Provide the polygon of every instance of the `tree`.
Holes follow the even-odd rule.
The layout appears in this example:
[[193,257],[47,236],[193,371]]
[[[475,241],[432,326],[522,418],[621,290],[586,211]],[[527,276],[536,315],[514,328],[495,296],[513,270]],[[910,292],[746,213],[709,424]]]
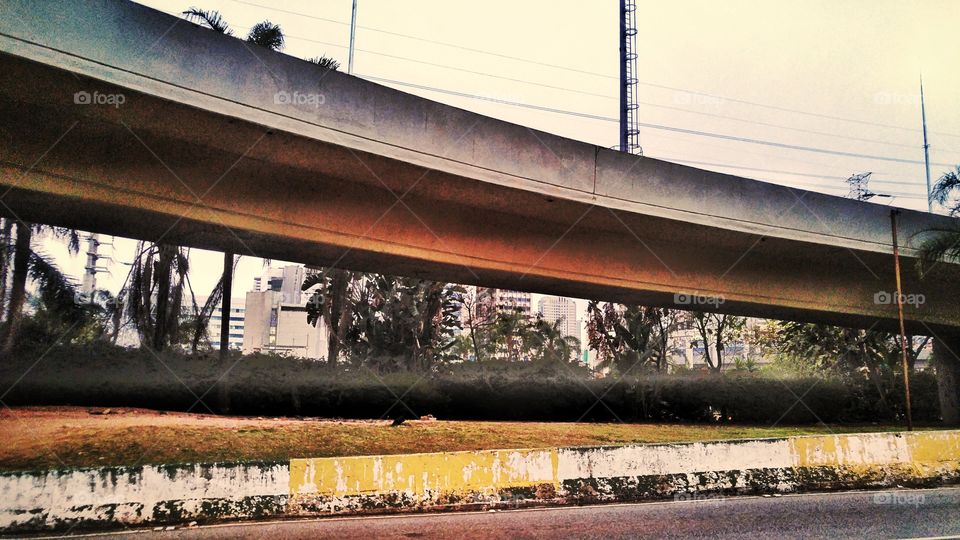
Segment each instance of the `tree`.
[[37,284],[39,293],[44,300],[50,302],[53,309],[61,311],[71,309],[76,306],[76,290],[72,283],[58,268],[33,246],[34,235],[38,232],[44,232],[66,241],[69,251],[74,254],[79,252],[79,235],[76,230],[32,224],[21,221],[16,221],[14,246],[9,245],[11,228],[9,219],[4,222],[3,270],[9,267],[12,253],[12,275],[2,341],[2,354],[7,357],[16,348],[24,316],[23,310],[27,299],[27,283],[31,280]]
[[269,21],[263,21],[254,25],[251,29],[247,37],[247,41],[270,50],[279,51],[283,48],[285,41],[284,35],[279,25],[274,24]]
[[[254,25],[246,36],[245,41],[273,51],[281,51],[285,44],[285,36],[280,26],[269,21],[265,20]],[[234,36],[233,32],[229,25],[218,11],[200,9],[192,7],[182,13],[186,19],[200,24],[210,29],[228,36]],[[317,57],[308,58],[307,61],[316,64],[325,69],[335,71],[340,68],[340,63],[333,58],[322,55]]]
[[137,254],[134,259],[125,289],[127,314],[137,331],[142,345],[160,351],[170,345],[178,343],[181,331],[180,318],[181,318],[184,288],[187,284],[186,278],[189,267],[189,253],[186,249],[164,244],[153,244],[147,245],[143,242],[138,242]]
[[328,361],[336,361],[343,350],[353,362],[377,369],[419,371],[429,370],[438,361],[445,359],[454,343],[454,331],[459,328],[460,296],[463,289],[459,286],[419,279],[329,270],[310,277],[304,282],[303,290],[315,289],[307,304],[307,319],[310,324],[326,324],[331,338],[328,348]]
[[463,345],[457,350],[461,357],[472,356],[477,363],[481,364],[496,353],[498,337],[494,331],[498,314],[493,302],[491,288],[470,287],[461,294],[459,299],[462,311],[462,323],[464,332],[461,339]]
[[[960,261],[960,224],[955,223],[952,227],[934,228],[923,232],[929,235],[921,244],[920,270],[922,275],[925,267],[944,261],[956,263]],[[931,194],[931,200],[947,207],[949,214],[954,217],[960,217],[960,165],[954,171],[950,171],[941,176],[933,188]]]
[[670,337],[679,327],[682,323],[685,317],[684,312],[677,310],[662,308],[653,308],[657,311],[652,315],[656,325],[654,329],[654,347],[657,353],[656,360],[656,368],[658,372],[662,372],[667,369],[669,360],[669,355],[674,351],[670,344]]
[[635,305],[624,305],[591,301],[587,308],[588,321],[587,326],[589,348],[596,350],[600,360],[598,367],[615,369],[621,376],[625,375],[635,367],[653,361],[655,365],[659,356],[656,346],[657,341],[654,337],[658,327],[657,318],[661,316],[658,309]]
[[[960,332],[949,334],[942,333],[934,338],[934,360],[936,367],[941,413],[944,423],[948,425],[960,425],[960,356]],[[919,269],[922,277],[926,269],[939,262],[960,263],[960,225],[956,220],[952,226],[931,229],[925,233],[933,233],[921,243],[921,258],[919,262]],[[940,177],[931,194],[933,200],[947,207],[950,215],[956,217],[960,216],[960,165],[953,171],[949,171]]]
[[[866,380],[876,393],[882,413],[894,414],[890,403],[896,383],[902,375],[901,349],[898,335],[879,331],[845,328],[819,324],[792,322],[777,322],[775,326],[772,345],[779,354],[778,362],[807,376],[819,376],[828,375],[852,381]],[[911,369],[919,354],[928,342],[930,338],[908,336],[908,369]]]
[[562,321],[549,322],[541,317],[537,317],[531,328],[531,348],[534,360],[546,362],[553,362],[568,363],[575,360],[580,349],[580,339],[575,337],[564,335],[560,326]]
[[532,346],[532,332],[531,323],[527,316],[520,310],[507,310],[503,311],[497,310],[492,329],[492,336],[496,355],[504,359],[514,362],[529,360]]
[[360,299],[354,297],[356,286],[364,278],[361,274],[335,268],[319,268],[317,273],[307,276],[302,287],[303,291],[315,289],[307,303],[307,317],[308,323],[315,326],[320,323],[325,324],[328,331],[327,362],[334,365],[339,361],[353,314],[354,304]]
[[[709,368],[713,371],[718,372],[722,370],[724,362],[724,353],[726,344],[740,337],[746,321],[744,317],[716,313],[692,312],[691,316],[695,327],[700,337],[696,344],[702,344],[704,351],[704,359]],[[713,359],[711,355],[711,345],[717,355]]]
[[316,64],[325,69],[334,71],[338,70],[340,66],[340,62],[330,57],[324,56],[309,58],[306,61]]

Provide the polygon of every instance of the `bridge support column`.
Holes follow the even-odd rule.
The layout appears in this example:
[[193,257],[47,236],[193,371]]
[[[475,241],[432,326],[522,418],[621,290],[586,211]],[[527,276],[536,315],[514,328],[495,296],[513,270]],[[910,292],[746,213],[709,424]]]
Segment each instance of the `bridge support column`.
[[951,334],[941,334],[935,337],[933,347],[933,359],[936,366],[941,415],[944,424],[950,426],[960,426],[960,332]]

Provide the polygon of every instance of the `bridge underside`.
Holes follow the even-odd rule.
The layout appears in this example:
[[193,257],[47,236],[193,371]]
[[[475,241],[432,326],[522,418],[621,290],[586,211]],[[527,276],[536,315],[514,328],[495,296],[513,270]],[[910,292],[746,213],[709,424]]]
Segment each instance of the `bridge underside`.
[[[5,192],[0,210],[10,217],[147,240],[314,264],[588,298],[738,314],[892,330],[896,320],[895,305],[875,303],[875,294],[895,290],[891,255],[714,228],[484,182],[321,141],[150,96],[8,55],[0,55],[0,68],[6,75],[0,82],[0,162]],[[957,265],[941,264],[920,282],[909,258],[904,261],[905,292],[924,294],[925,304],[907,307],[910,330],[923,335],[960,326],[956,292],[948,285],[957,283]],[[103,94],[122,93],[125,101],[121,106],[74,104],[77,89]],[[722,304],[678,304],[676,292],[724,299]]]

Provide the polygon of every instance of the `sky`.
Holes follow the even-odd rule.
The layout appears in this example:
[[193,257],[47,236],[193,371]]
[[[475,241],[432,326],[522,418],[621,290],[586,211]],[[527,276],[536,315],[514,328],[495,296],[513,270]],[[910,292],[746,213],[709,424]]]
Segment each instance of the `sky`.
[[[708,169],[838,195],[847,194],[845,179],[853,173],[872,172],[871,190],[896,197],[875,199],[877,203],[926,210],[919,90],[921,73],[924,80],[932,181],[960,162],[960,46],[955,23],[960,20],[960,1],[841,0],[793,2],[762,0],[673,0],[669,2],[637,1],[637,37],[641,140],[644,154]],[[586,142],[610,147],[618,143],[617,123],[449,94],[454,92],[608,118],[618,117],[618,0],[544,0],[465,2],[442,0],[359,0],[354,74],[437,101]],[[333,56],[347,70],[351,0],[139,0],[141,4],[175,15],[191,7],[219,11],[238,36],[263,19],[279,24],[288,38],[283,52],[298,57]],[[123,286],[136,242],[118,237],[102,251],[115,259],[105,263],[111,273],[98,275],[98,286],[115,293]],[[191,250],[191,281],[197,295],[207,295],[220,277],[222,254]],[[236,271],[234,296],[242,297],[263,270],[263,261],[245,256]],[[84,255],[70,257],[62,245],[50,240],[43,247],[79,282],[83,271]],[[878,158],[909,159],[917,163],[901,163]],[[814,148],[818,151],[797,150],[782,145]]]

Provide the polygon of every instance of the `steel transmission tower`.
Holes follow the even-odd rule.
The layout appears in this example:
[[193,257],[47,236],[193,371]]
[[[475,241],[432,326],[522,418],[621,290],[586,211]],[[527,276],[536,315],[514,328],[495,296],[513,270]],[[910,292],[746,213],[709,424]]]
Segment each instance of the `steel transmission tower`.
[[638,86],[636,40],[637,31],[635,22],[636,4],[634,0],[620,0],[620,138],[619,147],[620,151],[642,155],[642,149],[640,145],[639,136],[637,90]]
[[112,260],[112,258],[99,253],[99,247],[103,245],[112,245],[112,243],[102,242],[99,234],[92,233],[86,237],[87,243],[87,262],[84,269],[85,270],[82,281],[81,292],[86,301],[93,302],[95,293],[97,289],[96,274],[109,271],[106,267],[100,266],[99,260]]
[[877,195],[868,189],[868,183],[872,172],[867,172],[865,173],[855,174],[849,177],[846,181],[850,187],[847,197],[853,199],[861,201],[865,201]]

